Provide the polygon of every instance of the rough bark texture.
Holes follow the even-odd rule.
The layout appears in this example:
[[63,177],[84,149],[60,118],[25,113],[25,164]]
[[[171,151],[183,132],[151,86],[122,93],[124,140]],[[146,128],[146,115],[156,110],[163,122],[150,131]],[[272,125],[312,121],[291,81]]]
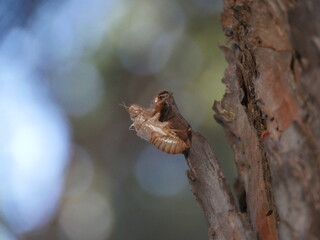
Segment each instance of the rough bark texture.
[[286,0],[246,0],[225,0],[225,6],[222,18],[222,23],[230,48],[222,47],[229,65],[223,80],[227,88],[223,101],[214,103],[215,117],[224,127],[235,153],[235,160],[239,170],[239,191],[242,199],[240,208],[248,217],[257,239],[319,239],[320,232],[320,97],[318,93],[320,89],[320,20],[320,6],[317,0],[294,1]]

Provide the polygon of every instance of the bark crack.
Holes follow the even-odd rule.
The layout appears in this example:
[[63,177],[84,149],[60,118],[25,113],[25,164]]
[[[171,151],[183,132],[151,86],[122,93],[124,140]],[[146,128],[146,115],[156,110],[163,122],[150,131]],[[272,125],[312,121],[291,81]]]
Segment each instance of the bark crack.
[[[222,102],[215,103],[214,108],[216,112],[215,118],[222,122],[229,138],[236,136],[237,141],[233,143],[236,163],[238,167],[240,180],[238,181],[244,183],[244,191],[239,195],[243,197],[243,193],[246,193],[246,204],[250,220],[256,234],[261,239],[278,239],[278,234],[276,225],[277,213],[273,198],[271,174],[264,147],[263,141],[267,131],[266,120],[262,110],[257,99],[255,83],[260,76],[255,57],[255,49],[261,45],[263,39],[259,38],[254,38],[255,42],[252,41],[252,26],[251,21],[253,1],[238,1],[238,5],[231,1],[225,1],[225,8],[222,17],[222,23],[226,34],[229,38],[228,42],[232,44],[231,50],[222,49],[225,53],[229,66],[226,71],[224,81],[230,91],[225,94]],[[224,112],[220,109],[227,109],[235,114],[235,118],[233,122],[222,121],[226,118]],[[245,143],[255,145],[256,147],[245,145]],[[240,206],[245,206],[242,202]]]

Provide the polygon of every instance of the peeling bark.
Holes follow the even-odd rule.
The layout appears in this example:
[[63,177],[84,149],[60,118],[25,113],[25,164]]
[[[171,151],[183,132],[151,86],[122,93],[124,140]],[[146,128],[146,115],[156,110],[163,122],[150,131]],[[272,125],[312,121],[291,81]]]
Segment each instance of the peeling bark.
[[[248,212],[248,216],[255,232],[256,236],[263,240],[262,236],[268,236],[264,239],[278,239],[276,224],[276,212],[273,201],[273,197],[271,194],[270,173],[268,165],[266,163],[266,155],[261,146],[261,142],[258,133],[263,131],[263,122],[257,122],[261,112],[256,112],[253,106],[248,109],[241,103],[247,97],[241,88],[238,80],[242,71],[234,71],[237,67],[236,59],[234,53],[230,50],[223,48],[229,62],[229,66],[225,74],[224,82],[227,84],[227,92],[224,97],[222,102],[215,102],[214,107],[216,113],[215,117],[218,122],[222,124],[226,131],[229,140],[235,153],[235,159],[239,171],[240,181],[244,186],[246,197],[246,208]],[[242,96],[237,95],[241,92]],[[251,106],[252,102],[247,105]],[[256,124],[258,129],[253,125]]]
[[258,1],[248,0],[225,0],[225,6],[222,18],[222,23],[230,48],[222,47],[229,65],[223,80],[227,88],[223,101],[214,103],[215,118],[224,128],[235,153],[235,159],[239,172],[239,182],[243,184],[245,200],[242,209],[247,210],[247,215],[257,238],[262,239],[318,239],[320,235],[320,100],[318,92],[320,88],[320,26],[320,4],[315,0],[300,1],[280,0],[272,1],[262,0]]

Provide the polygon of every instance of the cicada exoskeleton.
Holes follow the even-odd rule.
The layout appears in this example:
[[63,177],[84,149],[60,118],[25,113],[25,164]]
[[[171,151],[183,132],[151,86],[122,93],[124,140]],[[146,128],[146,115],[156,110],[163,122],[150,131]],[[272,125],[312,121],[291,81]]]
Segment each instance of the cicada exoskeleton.
[[190,147],[188,143],[179,136],[181,133],[185,133],[191,130],[190,128],[186,129],[174,129],[172,121],[160,121],[161,116],[165,110],[166,99],[167,100],[172,97],[172,93],[165,91],[158,94],[152,103],[150,108],[146,109],[138,105],[134,104],[127,108],[130,115],[130,117],[133,122],[132,126],[136,131],[138,136],[150,142],[162,151],[171,154],[177,154],[181,153]]

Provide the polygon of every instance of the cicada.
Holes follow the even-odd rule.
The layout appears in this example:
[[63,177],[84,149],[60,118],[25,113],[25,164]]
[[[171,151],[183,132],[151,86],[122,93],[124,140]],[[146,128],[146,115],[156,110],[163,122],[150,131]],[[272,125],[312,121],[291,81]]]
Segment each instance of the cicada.
[[126,107],[131,119],[133,122],[129,129],[134,128],[138,136],[150,142],[159,149],[164,152],[171,154],[177,154],[181,153],[190,147],[188,143],[179,137],[178,133],[190,131],[190,129],[182,130],[184,129],[174,129],[171,121],[160,121],[162,106],[163,108],[164,101],[173,96],[171,93],[165,91],[158,94],[152,103],[150,108],[146,109],[136,104]]

